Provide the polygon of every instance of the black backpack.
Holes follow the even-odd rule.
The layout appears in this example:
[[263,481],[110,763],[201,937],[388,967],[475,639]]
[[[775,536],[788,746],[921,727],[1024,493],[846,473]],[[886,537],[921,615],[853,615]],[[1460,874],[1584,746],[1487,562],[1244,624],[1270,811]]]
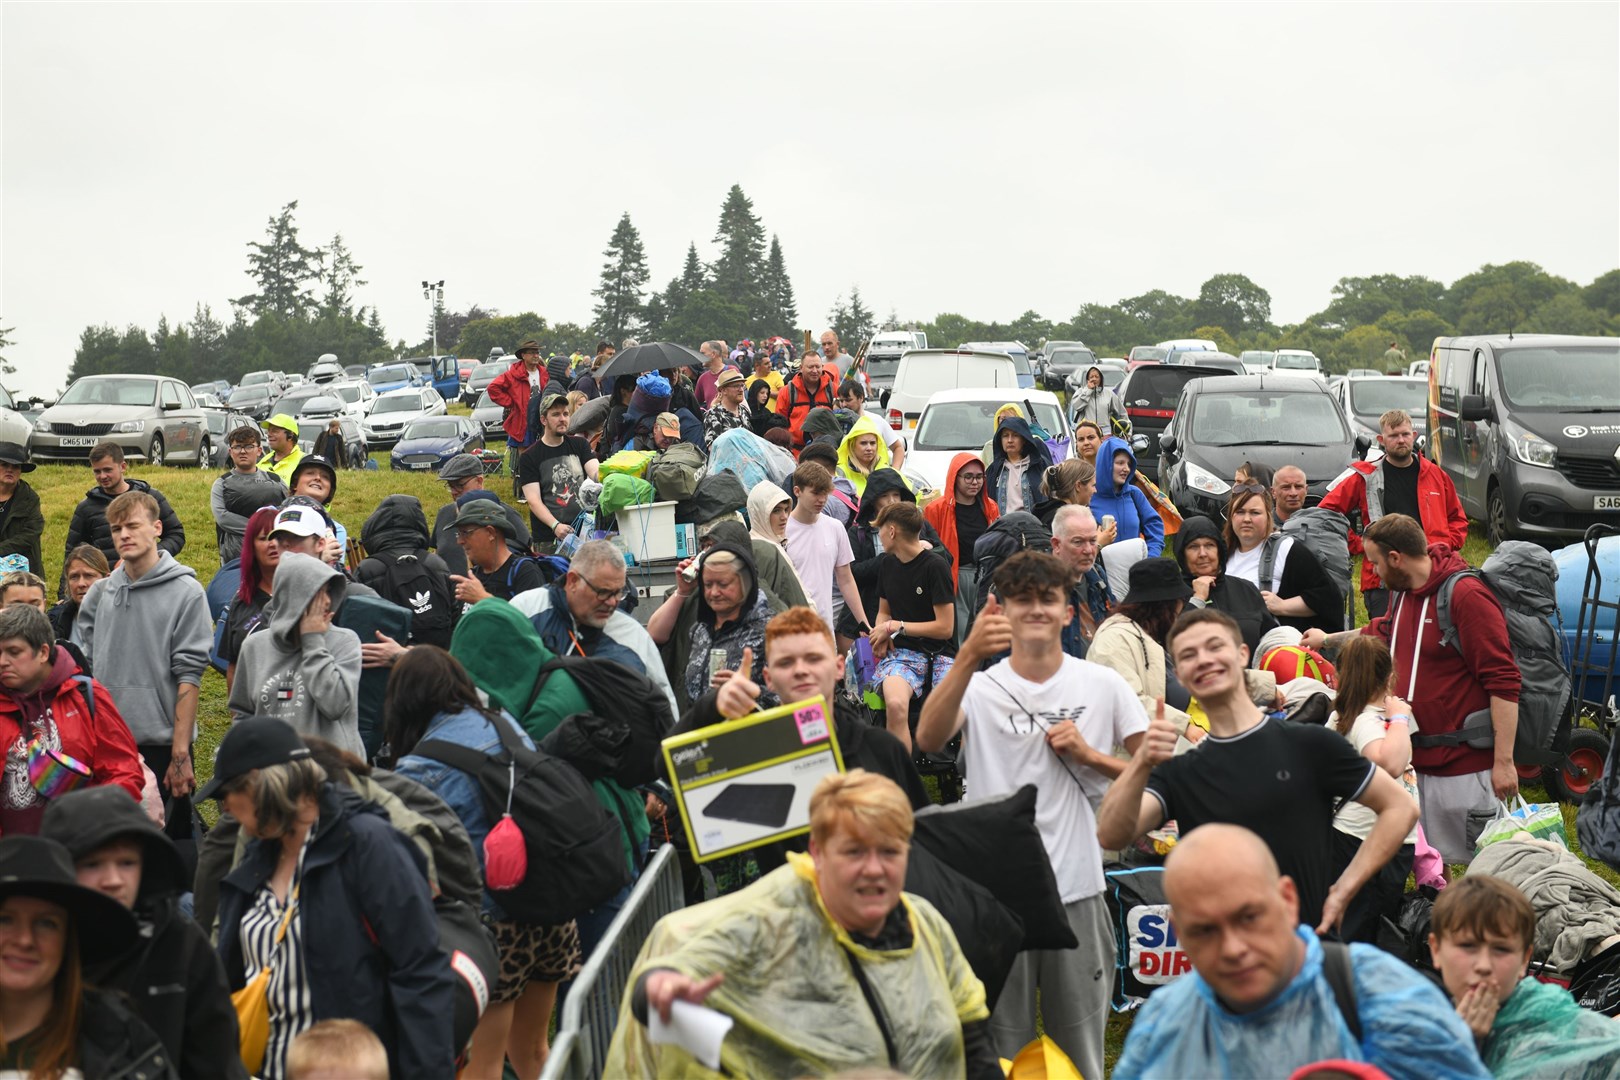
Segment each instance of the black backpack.
[[371,557],[383,566],[383,572],[373,586],[385,599],[412,612],[410,644],[432,644],[448,650],[455,622],[456,603],[448,572],[429,563],[430,553],[423,549]]
[[597,716],[624,720],[629,725],[629,742],[618,766],[609,775],[624,788],[634,788],[650,782],[657,777],[661,759],[662,741],[675,727],[675,718],[667,697],[646,675],[614,660],[573,655],[559,655],[541,666],[540,677],[542,684],[552,671],[562,670],[570,674]]
[[976,541],[972,555],[976,568],[976,597],[974,609],[975,614],[983,608],[988,599],[993,574],[1004,559],[1023,550],[1034,550],[1046,553],[1051,553],[1051,531],[1032,514],[1018,510],[1001,516]]
[[504,717],[494,721],[502,746],[499,754],[490,754],[434,739],[419,743],[410,753],[436,760],[466,773],[477,783],[484,808],[493,825],[509,815],[524,836],[529,867],[523,881],[513,890],[492,891],[497,902],[514,920],[544,925],[562,924],[597,907],[620,891],[630,880],[619,821],[602,806],[588,782],[571,764],[541,751],[527,749]]

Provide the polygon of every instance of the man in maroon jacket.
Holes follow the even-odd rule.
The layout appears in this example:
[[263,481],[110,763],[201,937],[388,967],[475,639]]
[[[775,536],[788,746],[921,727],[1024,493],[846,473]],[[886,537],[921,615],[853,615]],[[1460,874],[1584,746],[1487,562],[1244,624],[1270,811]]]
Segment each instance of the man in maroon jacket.
[[1391,591],[1390,612],[1358,630],[1324,636],[1321,630],[1307,631],[1302,643],[1309,647],[1336,646],[1356,632],[1375,635],[1390,645],[1396,676],[1395,693],[1412,704],[1413,718],[1389,717],[1391,723],[1416,723],[1412,734],[1424,832],[1428,842],[1441,852],[1447,864],[1470,862],[1479,830],[1496,815],[1497,801],[1509,798],[1518,790],[1513,754],[1521,682],[1501,607],[1486,585],[1475,576],[1462,577],[1451,586],[1450,620],[1456,632],[1455,643],[1443,642],[1436,598],[1446,581],[1469,567],[1446,543],[1429,544],[1422,525],[1404,514],[1386,514],[1369,527],[1363,539],[1366,555]]
[[519,345],[516,360],[507,370],[490,382],[487,388],[491,401],[503,407],[503,426],[506,432],[509,452],[509,470],[516,483],[519,455],[533,440],[527,430],[528,407],[531,396],[539,393],[547,385],[548,375],[540,361],[541,352],[538,341],[529,338]]

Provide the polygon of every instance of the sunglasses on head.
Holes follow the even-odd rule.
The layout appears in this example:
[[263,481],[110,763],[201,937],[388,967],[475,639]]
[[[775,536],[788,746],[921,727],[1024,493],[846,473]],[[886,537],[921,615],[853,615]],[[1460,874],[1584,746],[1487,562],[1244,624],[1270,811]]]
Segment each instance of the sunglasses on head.
[[1245,483],[1247,484],[1234,485],[1231,490],[1233,495],[1240,494],[1263,493],[1267,490],[1264,486],[1257,483]]

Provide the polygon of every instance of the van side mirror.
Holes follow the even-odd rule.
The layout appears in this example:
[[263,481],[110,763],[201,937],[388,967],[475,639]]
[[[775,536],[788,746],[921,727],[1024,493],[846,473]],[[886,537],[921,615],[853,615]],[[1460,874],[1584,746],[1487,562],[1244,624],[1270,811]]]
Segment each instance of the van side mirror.
[[1463,421],[1487,421],[1493,419],[1493,411],[1488,401],[1482,395],[1466,395],[1461,398],[1458,411],[1459,419]]
[[1160,435],[1159,440],[1159,445],[1162,452],[1172,454],[1176,451],[1177,443],[1175,436],[1167,432]]
[[1354,440],[1354,449],[1356,458],[1359,460],[1365,459],[1366,454],[1372,445],[1372,439],[1365,434],[1358,434]]
[[1148,450],[1149,446],[1148,438],[1146,434],[1135,434],[1131,440],[1131,445],[1134,452],[1139,455]]

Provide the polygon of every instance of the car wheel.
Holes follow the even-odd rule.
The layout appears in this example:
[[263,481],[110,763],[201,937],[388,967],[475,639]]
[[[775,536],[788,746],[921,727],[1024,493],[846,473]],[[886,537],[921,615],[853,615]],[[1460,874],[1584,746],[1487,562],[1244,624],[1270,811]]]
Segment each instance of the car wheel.
[[200,469],[209,469],[213,463],[213,454],[210,440],[206,435],[200,443],[197,455],[197,464]]
[[159,467],[165,465],[165,447],[161,434],[155,434],[148,449],[148,464]]
[[1488,542],[1494,548],[1512,537],[1508,526],[1505,499],[1499,484],[1492,483],[1488,493],[1486,508],[1486,530]]

